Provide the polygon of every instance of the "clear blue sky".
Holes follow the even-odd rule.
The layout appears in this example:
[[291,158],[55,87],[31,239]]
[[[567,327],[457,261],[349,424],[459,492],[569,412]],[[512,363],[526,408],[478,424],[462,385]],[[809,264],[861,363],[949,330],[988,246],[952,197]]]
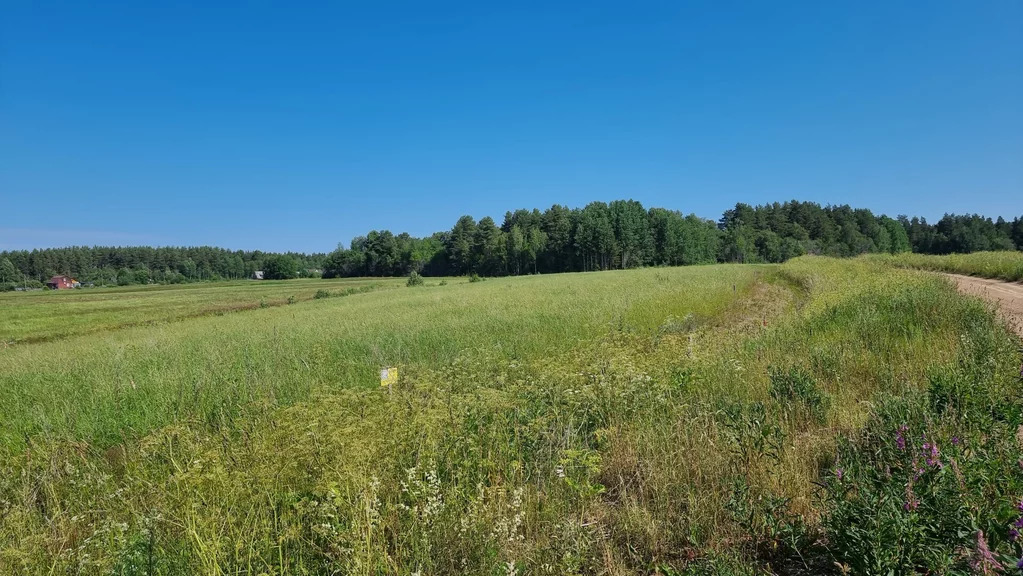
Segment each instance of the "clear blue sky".
[[460,214],[501,218],[508,209],[626,198],[715,218],[737,201],[759,203],[797,198],[936,218],[947,211],[1011,216],[1023,214],[1023,1],[872,2],[479,2],[192,3],[191,8],[170,2],[0,2],[0,249],[77,244],[216,245],[243,249],[326,251],[360,233],[382,228],[422,235],[450,227]]

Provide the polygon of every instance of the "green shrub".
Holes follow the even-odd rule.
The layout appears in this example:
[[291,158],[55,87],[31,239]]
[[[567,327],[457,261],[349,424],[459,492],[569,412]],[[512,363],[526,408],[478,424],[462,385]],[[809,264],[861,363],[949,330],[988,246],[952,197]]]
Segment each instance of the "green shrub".
[[485,279],[476,273],[474,272],[470,274],[469,278],[469,282],[472,283],[479,282],[484,280]]
[[412,271],[407,281],[406,286],[409,287],[414,287],[421,286],[425,283],[422,277],[417,271]]
[[333,295],[328,290],[322,289],[318,289],[314,296],[314,299],[322,299],[331,297]]

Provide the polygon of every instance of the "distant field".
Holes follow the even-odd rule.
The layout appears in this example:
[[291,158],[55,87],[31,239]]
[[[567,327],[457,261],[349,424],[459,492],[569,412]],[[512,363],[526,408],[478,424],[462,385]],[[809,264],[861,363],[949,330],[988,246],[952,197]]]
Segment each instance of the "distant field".
[[246,309],[287,304],[289,297],[301,301],[312,299],[317,290],[339,291],[351,287],[393,288],[404,285],[404,280],[368,278],[331,280],[305,279],[282,281],[250,281],[152,286],[131,286],[111,288],[88,288],[60,291],[0,292],[0,342],[12,342],[24,340],[47,340],[135,325],[213,314],[224,314]]
[[[5,296],[33,319],[36,335],[61,324],[64,302],[110,323],[53,341],[22,341],[0,348],[0,574],[154,574],[559,575],[966,574],[989,557],[1015,563],[1023,550],[1010,534],[1023,494],[1023,385],[1019,378],[1019,342],[982,302],[963,297],[936,275],[894,268],[886,260],[802,257],[782,265],[724,265],[532,276],[404,287],[404,279],[236,284],[175,289]],[[310,299],[321,286],[344,292],[365,282],[381,286],[345,297]],[[389,389],[379,388],[378,368],[397,365],[400,381]],[[259,308],[259,298],[285,300],[294,294],[295,304]],[[119,297],[133,299],[136,308],[111,309]],[[235,303],[229,314],[198,312]]]
[[1023,251],[1004,251],[1002,252],[981,252],[969,254],[931,255],[905,253],[894,255],[877,255],[870,258],[901,267],[936,271],[1012,281],[1023,281]]

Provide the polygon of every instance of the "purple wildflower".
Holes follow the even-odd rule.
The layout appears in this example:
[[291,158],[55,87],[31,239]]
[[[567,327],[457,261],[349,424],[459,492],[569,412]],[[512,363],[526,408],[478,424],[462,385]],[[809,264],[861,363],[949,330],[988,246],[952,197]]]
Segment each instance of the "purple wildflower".
[[1021,571],[1023,571],[1023,558],[1021,558],[1017,564],[1017,568]]
[[953,436],[951,440],[952,444],[957,446],[959,445],[961,441],[959,437],[957,436]]
[[840,482],[843,478],[843,473],[844,475],[843,469],[839,468],[836,468],[835,473],[836,477]]
[[1018,529],[1023,529],[1023,517],[1019,517],[1013,524],[1013,528],[1014,527]]
[[912,469],[914,473],[913,477],[913,481],[919,480],[925,470],[919,464],[918,460],[914,456],[914,459],[911,465]]
[[902,425],[898,430],[896,436],[896,442],[897,446],[900,451],[905,451],[906,447],[905,432],[909,431],[907,425]]
[[937,444],[931,443],[924,445],[926,453],[926,461],[928,466],[936,466],[940,468],[942,466],[939,458],[940,454]]
[[974,556],[971,562],[971,566],[975,572],[983,574],[991,574],[999,571],[1003,567],[994,556],[990,550],[982,531],[978,530],[974,550]]
[[906,485],[906,500],[904,503],[903,507],[905,511],[915,510],[919,505],[919,501],[914,493],[911,482]]
[[1023,512],[1023,500],[1022,498],[1020,502],[1016,507],[1019,511]]
[[1011,528],[1008,533],[1008,537],[1010,542],[1014,542],[1018,539],[1020,534],[1019,531],[1015,528]]

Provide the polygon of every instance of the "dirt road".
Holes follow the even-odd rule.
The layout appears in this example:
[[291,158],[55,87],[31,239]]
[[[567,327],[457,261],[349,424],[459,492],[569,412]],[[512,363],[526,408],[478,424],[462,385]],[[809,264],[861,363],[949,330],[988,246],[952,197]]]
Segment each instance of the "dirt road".
[[944,274],[956,283],[959,290],[964,293],[977,296],[996,304],[1000,313],[1017,333],[1023,336],[1023,284],[952,274]]

